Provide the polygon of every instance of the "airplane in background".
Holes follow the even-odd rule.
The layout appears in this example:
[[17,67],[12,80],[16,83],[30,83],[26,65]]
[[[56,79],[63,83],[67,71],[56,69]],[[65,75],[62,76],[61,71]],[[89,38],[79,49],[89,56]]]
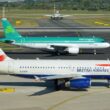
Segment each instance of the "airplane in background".
[[68,17],[72,15],[70,15],[60,14],[60,11],[58,9],[57,11],[54,3],[54,10],[53,14],[48,14],[44,15],[47,16],[51,18],[53,20],[61,20],[65,17]]
[[56,85],[54,86],[58,88],[56,89],[60,89],[63,87],[67,87],[71,89],[73,88],[78,89],[86,89],[90,87],[91,85],[91,79],[107,79],[108,81],[108,88],[110,84],[110,60],[56,60],[58,59],[50,60],[43,60],[39,59],[31,60],[21,59],[23,60],[18,59],[16,60],[9,57],[0,49],[0,74],[17,76],[21,77],[30,78],[38,80],[45,80],[43,81],[50,80],[54,80]]
[[65,15],[60,13],[58,9],[57,11],[54,11],[54,13],[49,15],[49,14],[44,15],[47,16],[51,18],[53,20],[61,20],[65,17],[68,17],[72,15]]
[[106,43],[103,38],[97,37],[22,37],[14,28],[6,18],[2,18],[2,24],[4,31],[5,36],[4,38],[0,38],[1,43],[2,42],[9,43],[15,45],[26,47],[33,48],[45,49],[50,50],[54,52],[59,55],[59,54],[65,52],[63,53],[67,52],[71,54],[78,54],[81,48],[82,49],[94,49],[92,50],[106,48],[110,47],[110,45],[107,41]]

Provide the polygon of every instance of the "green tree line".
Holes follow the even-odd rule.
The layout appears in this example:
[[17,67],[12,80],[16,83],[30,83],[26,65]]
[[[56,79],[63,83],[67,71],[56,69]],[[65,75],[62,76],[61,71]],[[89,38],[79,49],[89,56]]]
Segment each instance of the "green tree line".
[[0,3],[0,7],[5,6],[3,5],[10,7],[14,7],[28,9],[53,9],[54,4],[55,4],[57,9],[61,9],[74,10],[95,10],[93,11],[102,10],[110,10],[110,0],[24,0],[24,2],[10,2],[12,3],[4,2]]

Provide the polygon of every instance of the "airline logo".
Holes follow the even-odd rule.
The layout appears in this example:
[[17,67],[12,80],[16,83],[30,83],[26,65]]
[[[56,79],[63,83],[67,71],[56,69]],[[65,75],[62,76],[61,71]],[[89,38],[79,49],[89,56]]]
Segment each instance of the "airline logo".
[[104,67],[109,65],[107,65],[103,64],[106,66],[102,66],[102,63],[101,65],[99,64],[95,64],[98,66],[92,67],[77,67],[77,72],[85,72],[86,73],[91,72],[95,72],[99,73],[104,72],[109,72],[109,68]]
[[96,66],[101,66],[105,67],[110,66],[110,64],[96,64]]
[[6,56],[4,55],[0,55],[0,62],[5,60]]
[[14,30],[11,26],[7,26],[5,30],[5,33],[14,33],[15,31]]

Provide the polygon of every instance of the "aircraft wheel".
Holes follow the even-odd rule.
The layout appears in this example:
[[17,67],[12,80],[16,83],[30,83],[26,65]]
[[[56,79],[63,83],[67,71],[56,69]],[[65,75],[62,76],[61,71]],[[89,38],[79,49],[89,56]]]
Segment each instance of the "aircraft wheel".
[[96,50],[94,48],[94,55],[96,55]]

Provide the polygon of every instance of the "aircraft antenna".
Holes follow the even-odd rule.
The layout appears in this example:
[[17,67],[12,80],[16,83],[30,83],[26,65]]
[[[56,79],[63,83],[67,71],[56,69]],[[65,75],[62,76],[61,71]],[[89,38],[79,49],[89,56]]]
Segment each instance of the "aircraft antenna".
[[94,38],[95,38],[94,34],[93,37]]

